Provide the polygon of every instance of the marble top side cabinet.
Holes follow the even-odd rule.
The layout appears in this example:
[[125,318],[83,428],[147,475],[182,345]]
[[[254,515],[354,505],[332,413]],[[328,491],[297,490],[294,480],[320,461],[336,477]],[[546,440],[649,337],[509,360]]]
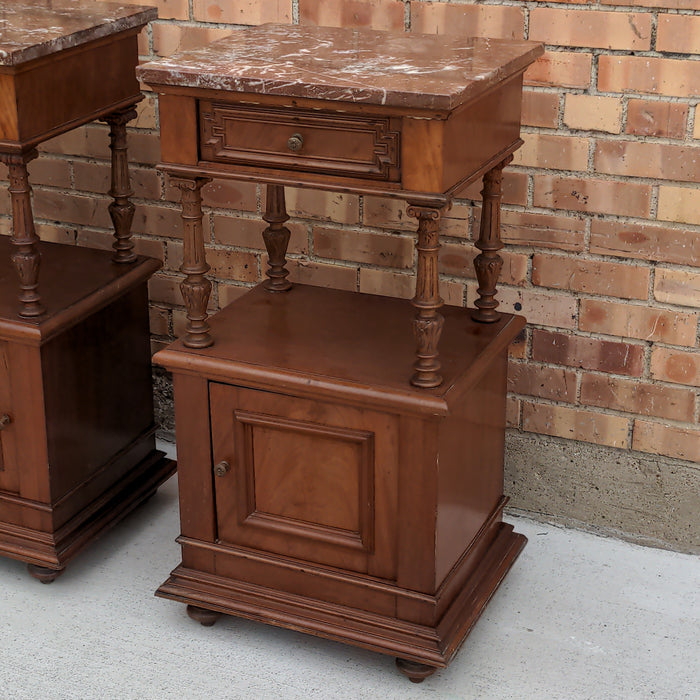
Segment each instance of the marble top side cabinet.
[[[0,554],[28,563],[29,572],[44,583],[54,580],[82,548],[155,492],[159,485],[174,472],[175,465],[155,448],[148,313],[147,282],[161,262],[134,254],[130,231],[134,212],[127,161],[126,124],[136,116],[135,106],[142,97],[134,72],[138,61],[137,34],[146,23],[157,16],[155,8],[109,3],[85,3],[72,0],[0,0],[0,161],[8,165],[13,221],[12,237],[0,237]],[[38,156],[36,146],[47,139],[99,118],[109,123],[112,170],[109,209],[115,232],[114,251],[93,250],[43,242],[36,236],[27,163]]]
[[[395,656],[400,669],[416,683],[450,662],[526,541],[502,520],[507,347],[524,326],[524,318],[497,312],[496,285],[501,263],[499,227],[502,170],[519,146],[522,71],[543,52],[536,43],[308,27],[267,25],[239,31],[213,44],[139,67],[138,74],[160,94],[162,167],[181,191],[184,234],[183,292],[189,320],[185,336],[155,357],[174,374],[180,492],[182,561],[157,594],[188,604],[189,615],[209,625],[222,613],[242,616],[354,644]],[[411,301],[290,284],[286,267],[285,185],[398,198],[408,203],[408,215],[417,221],[417,292]],[[201,189],[212,178],[230,178],[266,184],[264,239],[269,259],[266,280],[211,318],[206,314],[211,287],[202,227]],[[438,278],[439,222],[457,192],[483,176],[483,203],[476,269],[480,295],[473,310],[442,306]]]

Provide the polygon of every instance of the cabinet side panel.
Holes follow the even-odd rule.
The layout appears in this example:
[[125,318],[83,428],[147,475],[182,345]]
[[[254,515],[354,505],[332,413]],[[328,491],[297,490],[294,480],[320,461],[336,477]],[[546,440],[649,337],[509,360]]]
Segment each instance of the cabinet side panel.
[[494,357],[488,370],[477,384],[451,410],[451,414],[441,423],[439,445],[439,482],[438,495],[436,584],[440,584],[473,541],[478,532],[499,504],[503,489],[503,473],[507,355],[505,349]]
[[[210,434],[209,405],[209,390],[206,378],[176,373],[173,377],[176,415],[176,430],[181,532],[183,536],[206,542],[213,542],[217,540]],[[183,564],[188,567],[213,573],[213,555],[206,551],[198,551],[183,545]]]
[[15,141],[19,138],[17,119],[17,105],[14,82],[14,76],[0,73],[0,141],[4,140]]
[[161,147],[161,162],[191,165],[195,165],[198,160],[198,134],[197,103],[194,97],[165,94],[160,94],[159,99],[159,108]]
[[17,460],[16,425],[11,397],[10,370],[7,348],[8,343],[0,341],[0,418],[4,417],[10,421],[0,432],[0,492],[19,493],[19,480]]
[[498,86],[477,100],[455,111],[448,119],[445,129],[445,156],[443,185],[445,192],[464,179],[470,180],[470,175],[477,172],[495,156],[514,144],[519,139],[522,90],[522,75],[518,75],[507,82]]
[[94,495],[88,480],[99,482],[105,487],[117,481],[132,464],[126,464],[118,471],[112,464],[105,474],[100,472],[117,454],[153,428],[153,406],[146,284],[142,283],[113,302],[50,340],[42,349],[42,364],[45,392],[52,501],[64,498],[70,492],[75,502],[60,516],[65,519],[85,505]]

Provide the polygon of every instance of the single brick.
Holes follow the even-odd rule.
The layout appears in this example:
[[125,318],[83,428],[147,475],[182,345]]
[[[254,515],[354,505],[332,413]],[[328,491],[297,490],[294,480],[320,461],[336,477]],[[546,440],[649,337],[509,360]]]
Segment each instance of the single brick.
[[617,342],[533,328],[532,341],[532,360],[611,373],[638,377],[642,376],[644,361],[644,349],[642,345],[623,342]]
[[524,141],[524,146],[515,153],[514,164],[524,166],[548,169],[583,171],[587,170],[588,164],[588,151],[589,141],[585,138],[542,133],[523,133],[522,137]]
[[533,213],[519,211],[503,210],[501,214],[501,234],[504,241],[511,244],[560,249],[572,251],[582,251],[585,246],[585,221],[581,219],[562,215]]
[[357,195],[323,191],[314,189],[303,189],[285,188],[287,209],[289,215],[307,218],[317,218],[331,220],[336,223],[356,224],[359,220],[359,199]]
[[[416,280],[414,274],[397,272],[392,270],[371,268],[360,268],[359,285],[360,292],[398,298],[409,299],[415,295]],[[440,284],[440,295],[446,305],[463,307],[464,289],[464,284],[456,281],[441,279]]]
[[575,10],[559,8],[537,8],[530,11],[529,39],[569,47],[585,47],[621,50],[648,50],[651,46],[652,15],[648,13],[598,11],[594,10]]
[[523,93],[522,108],[522,123],[527,126],[550,128],[556,128],[558,125],[559,103],[559,97],[558,93],[542,92],[535,90],[525,90]]
[[[657,219],[693,224],[700,224],[700,190],[697,185],[690,187],[677,187],[663,185],[659,187],[658,212]],[[697,260],[689,264],[697,264]]]
[[[403,31],[404,25],[405,6],[401,0],[325,0],[321,3],[316,0],[299,0],[299,24],[312,24],[320,26],[347,27],[368,27],[374,29],[384,30]],[[264,3],[257,2],[253,4],[259,5]]]
[[82,196],[76,193],[69,196],[62,192],[55,190],[46,190],[39,188],[34,188],[33,211],[35,219],[46,219],[52,221],[56,221],[95,226],[106,229],[111,227],[111,220],[109,216],[107,207],[111,200],[106,197]]
[[679,228],[672,228],[649,224],[593,219],[591,223],[590,252],[603,255],[612,255],[688,265],[700,265],[700,232]]
[[694,114],[695,114],[693,134],[693,139],[700,139],[700,109],[696,106]]
[[532,432],[620,448],[629,448],[628,434],[629,424],[628,419],[618,416],[554,405],[549,405],[523,401],[522,407],[522,420],[523,430]]
[[[41,240],[65,244],[76,244],[78,233],[78,229],[69,225],[51,224],[36,222],[35,226],[37,234]],[[3,225],[4,221],[0,220],[0,235],[10,235],[10,220],[6,220],[8,230],[4,230]]]
[[535,285],[601,295],[626,298],[647,299],[650,273],[649,268],[594,260],[588,260],[558,255],[535,254],[532,263],[532,281]]
[[685,134],[689,108],[687,104],[672,102],[657,101],[638,99],[630,99],[628,103],[626,133],[645,136],[655,136],[679,139],[684,138]]
[[693,386],[700,387],[700,353],[696,350],[685,351],[655,346],[652,350],[651,361],[651,376],[656,379]]
[[[480,251],[472,245],[461,243],[442,243],[439,255],[439,265],[441,273],[463,277],[475,278],[474,260]],[[513,285],[524,285],[527,279],[528,265],[528,256],[503,249],[500,253],[503,263],[499,281],[504,284]]]
[[[249,248],[266,251],[262,234],[267,225],[265,221],[255,218],[241,218],[219,215],[214,215],[214,236],[217,243],[245,248]],[[308,234],[307,225],[289,221],[284,224],[291,232],[288,248],[288,253],[295,254],[308,254]],[[263,261],[267,260],[265,254]]]
[[678,345],[693,346],[695,342],[698,315],[635,305],[587,299],[581,299],[579,325],[580,330],[648,341],[655,341]]
[[257,188],[254,183],[215,179],[202,188],[202,203],[207,206],[227,209],[249,211],[253,212],[257,210]]
[[[498,288],[498,293],[496,299],[500,304],[498,311],[522,315],[532,324],[543,325],[560,328],[574,329],[576,325],[576,299],[566,294],[549,293],[537,290],[503,286]],[[476,297],[476,282],[467,285],[467,305],[473,308]]]
[[628,0],[600,0],[602,5],[610,5],[639,6],[657,8],[687,10],[700,10],[700,0],[635,0],[633,4]]
[[655,273],[654,296],[658,301],[676,305],[700,308],[700,273],[668,268],[657,268]]
[[153,50],[156,55],[163,57],[169,56],[177,52],[195,48],[205,45],[230,34],[234,30],[213,27],[180,25],[170,23],[154,22],[152,26]]
[[395,235],[386,235],[361,231],[336,229],[321,227],[313,227],[314,254],[319,257],[378,265],[387,267],[402,268],[412,268],[414,260],[414,237]]
[[[106,162],[88,162],[75,160],[73,165],[75,190],[103,194],[107,194],[111,184],[111,165]],[[130,182],[136,198],[160,200],[162,186],[160,175],[157,171],[151,168],[140,168],[129,166]]]
[[658,17],[656,45],[656,50],[660,52],[695,54],[700,54],[700,16],[663,14]]
[[591,83],[592,54],[586,53],[547,51],[524,72],[524,85],[531,85],[578,88],[588,88]]
[[508,369],[508,391],[515,393],[558,401],[575,402],[576,398],[577,377],[574,371],[561,368],[550,367],[527,362],[510,362]]
[[292,19],[292,0],[266,0],[262,2],[255,0],[193,0],[193,19],[198,21],[247,25],[256,25],[269,22],[276,23],[290,23]]
[[680,421],[693,421],[695,405],[695,391],[688,389],[684,389],[609,376],[586,373],[582,378],[580,399],[582,404],[589,405],[643,415],[660,417]]
[[290,272],[289,279],[293,282],[349,291],[357,291],[358,267],[314,262],[295,259],[289,261],[287,266]]
[[584,179],[546,175],[534,176],[534,204],[541,207],[600,213],[648,218],[650,214],[652,185],[602,180],[588,178]]
[[[503,196],[502,200],[504,204],[512,204],[524,206],[527,204],[528,188],[529,177],[527,173],[520,172],[507,169],[503,173],[503,179],[502,184]],[[481,202],[481,191],[483,188],[483,180],[479,179],[466,188],[457,193],[460,198]],[[454,216],[451,210],[445,213],[445,217],[449,218]]]
[[456,34],[492,38],[522,39],[524,35],[525,14],[523,8],[511,6],[483,5],[457,5],[441,2],[420,2],[411,4],[411,31],[416,32],[434,34]]
[[183,306],[183,301],[179,286],[183,278],[182,276],[175,277],[171,275],[160,273],[156,273],[149,281],[148,285],[149,289],[149,297],[152,302],[177,306]]
[[700,91],[700,73],[696,61],[634,56],[601,55],[599,59],[598,80],[598,88],[601,92],[644,93],[683,97],[695,97]]
[[671,426],[661,423],[637,419],[634,424],[632,448],[639,451],[668,456],[673,458],[686,460],[696,463],[700,462],[700,430],[691,427],[685,428]]
[[43,185],[64,188],[71,188],[71,181],[70,164],[67,160],[51,158],[41,157],[32,161],[28,164],[29,180],[32,187]]
[[211,267],[211,276],[215,277],[244,282],[257,282],[259,278],[259,256],[253,253],[226,249],[207,249],[206,258]]
[[594,157],[594,167],[597,172],[617,175],[692,182],[700,182],[700,147],[633,141],[612,141],[598,140]]
[[[38,146],[39,152],[55,154],[83,156],[93,158],[110,159],[110,154],[108,129],[101,125],[90,124],[67,132],[44,142]],[[130,145],[130,139],[133,134],[128,135],[128,145]],[[129,153],[130,161],[134,162]]]
[[572,129],[600,131],[618,134],[621,130],[622,104],[621,100],[615,97],[605,97],[601,96],[566,94],[563,122]]
[[527,337],[527,329],[523,329],[510,344],[508,350],[508,357],[512,360],[525,360],[527,357],[527,350],[528,346]]

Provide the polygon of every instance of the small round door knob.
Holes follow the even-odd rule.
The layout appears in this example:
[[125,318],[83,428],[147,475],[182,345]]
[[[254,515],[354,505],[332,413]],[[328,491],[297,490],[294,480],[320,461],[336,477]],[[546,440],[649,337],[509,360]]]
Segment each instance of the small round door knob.
[[222,477],[226,475],[230,469],[230,464],[226,461],[222,461],[215,465],[214,470],[216,477]]
[[12,423],[12,419],[10,415],[6,414],[2,414],[1,416],[0,414],[0,431],[7,427],[8,426]]
[[303,137],[300,133],[295,133],[288,139],[287,143],[287,147],[292,151],[296,152],[300,150],[303,146]]

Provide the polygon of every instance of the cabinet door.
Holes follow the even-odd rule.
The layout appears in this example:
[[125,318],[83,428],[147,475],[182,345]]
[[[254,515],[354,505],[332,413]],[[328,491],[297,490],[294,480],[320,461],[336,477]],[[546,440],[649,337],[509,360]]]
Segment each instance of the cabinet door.
[[398,458],[398,419],[393,415],[332,403],[213,383],[210,387],[212,437],[218,541],[390,579],[397,573],[395,556]]
[[0,426],[0,490],[12,493],[19,493],[19,486],[17,469],[15,428],[14,422],[15,418],[11,401],[10,373],[7,343],[0,341],[0,418],[5,417],[6,424]]

